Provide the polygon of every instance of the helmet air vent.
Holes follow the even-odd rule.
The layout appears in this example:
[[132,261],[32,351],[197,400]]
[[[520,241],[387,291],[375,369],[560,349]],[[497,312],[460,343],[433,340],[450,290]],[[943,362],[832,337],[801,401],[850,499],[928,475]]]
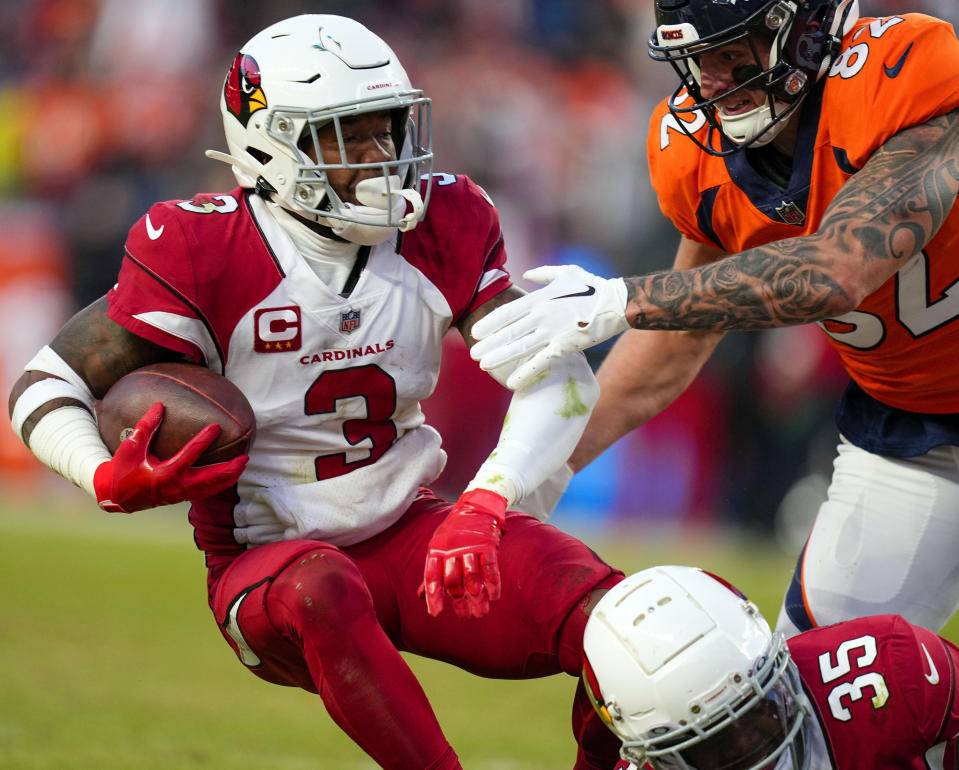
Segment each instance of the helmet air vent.
[[247,147],[246,152],[254,158],[261,164],[265,165],[272,160],[272,156],[257,148],[251,147]]

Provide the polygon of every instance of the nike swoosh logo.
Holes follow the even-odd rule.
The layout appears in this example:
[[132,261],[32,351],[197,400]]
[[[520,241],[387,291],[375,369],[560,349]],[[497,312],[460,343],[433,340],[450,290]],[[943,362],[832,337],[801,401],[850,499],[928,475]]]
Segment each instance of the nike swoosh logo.
[[553,300],[557,299],[577,297],[584,297],[593,295],[596,291],[595,287],[591,285],[587,285],[587,289],[581,292],[567,294],[552,298]]
[[924,643],[920,643],[929,666],[929,673],[924,673],[925,678],[930,684],[935,685],[939,683],[940,679],[937,669]]
[[884,71],[887,76],[892,79],[896,78],[900,73],[906,60],[910,53],[913,46],[912,42],[897,62],[891,67],[884,64]]
[[162,234],[166,226],[162,224],[159,228],[155,228],[151,222],[149,214],[147,214],[145,222],[148,236],[151,240],[157,240]]

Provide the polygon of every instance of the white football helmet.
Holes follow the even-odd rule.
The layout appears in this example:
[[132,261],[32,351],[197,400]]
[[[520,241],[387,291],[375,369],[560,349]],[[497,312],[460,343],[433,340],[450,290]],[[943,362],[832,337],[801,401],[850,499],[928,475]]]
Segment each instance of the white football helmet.
[[723,581],[694,567],[662,566],[638,572],[612,588],[594,608],[584,632],[585,661],[583,679],[599,715],[622,740],[622,757],[640,767],[647,763],[656,770],[802,770],[808,761],[806,743],[811,711],[783,636],[773,633],[756,606]]
[[[432,179],[431,101],[411,86],[407,74],[388,45],[360,23],[341,16],[308,14],[281,20],[256,35],[238,52],[228,73],[221,96],[221,109],[229,154],[207,150],[208,156],[231,164],[240,186],[256,189],[284,208],[330,226],[338,236],[359,243],[375,243],[386,239],[397,229],[412,229],[425,213]],[[345,118],[385,110],[391,111],[393,139],[398,159],[382,162],[350,164],[344,146],[341,122]],[[360,182],[355,189],[360,206],[341,200],[327,180],[328,170],[373,168],[380,175]],[[341,148],[339,161],[325,163],[318,143],[317,128],[332,122]],[[304,142],[315,149],[316,163],[301,148]],[[418,192],[420,176],[426,174],[425,194]]]

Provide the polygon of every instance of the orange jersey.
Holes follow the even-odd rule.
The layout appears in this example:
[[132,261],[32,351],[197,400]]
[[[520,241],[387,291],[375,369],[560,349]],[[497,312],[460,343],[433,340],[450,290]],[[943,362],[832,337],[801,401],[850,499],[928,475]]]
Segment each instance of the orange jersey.
[[[735,253],[773,241],[816,232],[827,207],[842,186],[892,135],[959,107],[959,42],[950,24],[924,15],[908,15],[861,19],[843,39],[843,50],[802,107],[791,179],[784,191],[751,168],[744,152],[723,158],[706,155],[680,130],[663,101],[653,114],[647,149],[652,183],[664,212],[686,238]],[[821,323],[853,379],[872,397],[898,409],[931,413],[959,413],[959,205],[925,249],[860,304],[854,312]],[[704,117],[687,124],[703,140],[706,133]]]

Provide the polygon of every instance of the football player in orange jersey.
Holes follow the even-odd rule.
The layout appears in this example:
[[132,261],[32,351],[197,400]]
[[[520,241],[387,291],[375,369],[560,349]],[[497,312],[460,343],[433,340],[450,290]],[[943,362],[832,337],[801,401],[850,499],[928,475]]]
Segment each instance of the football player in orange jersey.
[[938,631],[959,605],[959,356],[959,210],[953,210],[959,179],[959,43],[950,24],[919,14],[860,19],[856,0],[655,0],[657,26],[648,43],[652,58],[671,64],[681,78],[677,90],[655,110],[648,139],[649,166],[660,204],[681,235],[673,270],[607,281],[573,266],[537,268],[526,277],[548,285],[478,321],[472,354],[485,368],[523,360],[508,382],[516,388],[548,369],[555,357],[625,332],[598,372],[603,394],[567,470],[578,470],[624,434],[659,412],[688,386],[725,332],[818,322],[837,350],[851,378],[837,414],[841,438],[830,490],[798,563],[778,624],[789,633],[864,615],[899,613],[919,625]]

